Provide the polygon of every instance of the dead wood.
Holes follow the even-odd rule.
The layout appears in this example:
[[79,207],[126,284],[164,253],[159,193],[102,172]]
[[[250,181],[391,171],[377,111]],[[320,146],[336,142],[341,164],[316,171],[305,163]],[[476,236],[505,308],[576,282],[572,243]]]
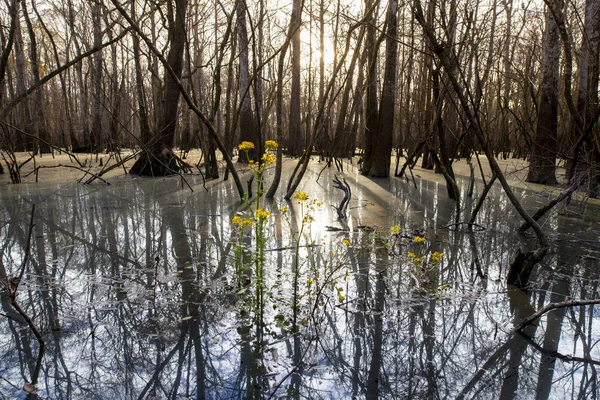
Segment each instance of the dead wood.
[[526,287],[533,268],[537,263],[543,259],[548,249],[547,247],[539,247],[541,248],[525,253],[519,248],[514,258],[509,267],[509,271],[506,280],[507,284],[513,285],[521,289]]
[[347,210],[349,202],[351,198],[351,192],[350,185],[344,180],[346,179],[340,180],[336,175],[333,180],[334,184],[334,188],[342,190],[344,192],[344,196],[339,205],[336,209],[338,215],[338,219],[347,219]]
[[[536,221],[538,220],[549,211],[557,204],[563,200],[570,197],[575,190],[577,190],[580,185],[580,180],[577,180],[573,185],[549,202],[540,207],[536,213],[531,217]],[[522,233],[529,230],[530,224],[525,220],[519,228],[518,232]]]

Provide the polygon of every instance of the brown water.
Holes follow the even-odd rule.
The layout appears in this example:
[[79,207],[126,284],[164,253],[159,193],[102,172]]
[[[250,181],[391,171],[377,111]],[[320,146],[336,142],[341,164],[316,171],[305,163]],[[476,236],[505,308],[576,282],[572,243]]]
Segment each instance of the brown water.
[[[592,205],[577,202],[559,207],[541,222],[553,248],[532,276],[532,286],[526,293],[505,286],[506,269],[518,246],[527,251],[536,245],[533,236],[514,234],[520,221],[500,189],[493,190],[477,221],[484,229],[471,234],[452,225],[454,204],[446,198],[445,186],[417,178],[416,187],[402,180],[367,181],[352,168],[344,174],[353,191],[348,221],[338,222],[335,208],[343,194],[332,186],[333,171],[325,170],[315,183],[321,165],[313,164],[300,189],[326,203],[312,211],[295,201],[261,202],[272,213],[264,228],[264,271],[257,279],[255,230],[249,229],[241,237],[230,220],[242,210],[230,182],[215,182],[205,191],[200,177],[188,177],[193,192],[178,178],[147,180],[119,177],[110,186],[69,184],[5,186],[0,197],[1,278],[18,274],[26,247],[32,204],[36,204],[30,258],[17,300],[41,331],[46,343],[35,393],[42,398],[65,399],[195,398],[224,399],[248,398],[373,399],[499,398],[532,399],[596,398],[600,394],[595,370],[600,362],[598,311],[591,306],[555,310],[525,331],[530,337],[512,334],[513,326],[545,304],[570,299],[600,298],[598,283],[600,264],[600,211]],[[35,372],[38,347],[34,334],[12,307],[4,290],[0,320],[0,399],[27,398],[22,388]],[[546,201],[547,195],[517,190],[529,210]],[[430,259],[433,251],[445,254],[439,264]],[[403,228],[399,235],[391,236],[389,229],[396,224]],[[423,245],[413,243],[415,234],[427,238]],[[307,213],[314,217],[298,234]],[[462,205],[468,210],[473,200],[466,198]],[[236,261],[247,267],[238,275]]]

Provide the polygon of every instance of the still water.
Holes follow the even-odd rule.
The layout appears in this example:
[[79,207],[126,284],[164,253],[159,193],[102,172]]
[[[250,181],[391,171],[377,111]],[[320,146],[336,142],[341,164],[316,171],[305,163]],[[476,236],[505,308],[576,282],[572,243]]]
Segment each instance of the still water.
[[[598,307],[588,306],[555,310],[525,330],[526,335],[512,333],[513,326],[549,302],[600,298],[600,212],[598,207],[575,200],[568,207],[560,206],[541,222],[553,245],[550,252],[534,272],[527,293],[505,285],[507,267],[519,246],[528,251],[536,246],[532,235],[516,235],[519,220],[500,188],[493,189],[477,219],[478,229],[469,233],[464,225],[453,225],[454,203],[447,199],[445,185],[420,179],[370,182],[351,169],[344,174],[353,191],[346,221],[338,221],[335,209],[343,194],[332,186],[333,171],[325,170],[316,182],[321,166],[312,165],[301,188],[310,196],[307,201],[260,201],[270,215],[257,221],[240,203],[230,182],[214,182],[205,191],[200,177],[188,177],[192,191],[178,178],[149,180],[119,177],[110,186],[77,184],[4,186],[0,199],[0,272],[2,303],[0,322],[0,399],[46,398],[57,399],[442,399],[535,399],[598,398],[597,369],[600,363],[600,323]],[[10,304],[6,279],[18,275],[25,255],[33,205],[30,254],[16,300],[41,331],[46,344],[33,395],[23,389],[36,373],[39,344],[29,326]],[[549,194],[516,190],[530,211],[548,200]],[[466,197],[463,185],[464,222],[475,200]],[[232,225],[235,214],[251,222]]]

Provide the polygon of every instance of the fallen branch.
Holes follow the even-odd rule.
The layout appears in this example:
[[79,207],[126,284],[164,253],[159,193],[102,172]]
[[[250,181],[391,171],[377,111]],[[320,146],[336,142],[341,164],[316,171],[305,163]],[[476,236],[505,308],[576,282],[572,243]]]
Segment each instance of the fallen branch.
[[336,175],[333,180],[334,184],[334,188],[341,189],[344,193],[344,197],[340,203],[336,210],[338,214],[338,219],[347,219],[347,210],[349,202],[351,198],[351,190],[349,184],[344,180],[340,180]]
[[543,315],[552,310],[560,308],[580,306],[589,305],[600,304],[600,299],[594,299],[592,300],[572,300],[563,302],[555,303],[550,303],[545,306],[541,309],[525,319],[518,325],[514,328],[513,332],[520,332],[528,325],[532,323]]
[[445,225],[440,227],[440,229],[446,229],[452,231],[456,231],[459,226],[465,225],[468,227],[469,231],[483,231],[487,229],[487,228],[479,224],[472,222],[459,222],[457,223],[453,223]]
[[35,170],[24,176],[26,177],[32,173],[35,173],[36,177],[36,183],[38,180],[39,170],[43,169],[64,168],[69,168],[78,170],[84,173],[84,174],[79,180],[80,183],[87,175],[91,175],[93,179],[98,179],[105,183],[106,185],[110,185],[110,182],[109,182],[97,175],[83,168],[72,165],[59,164],[52,166],[39,166],[35,168]]
[[[536,222],[538,220],[549,211],[557,204],[563,200],[571,196],[573,192],[579,188],[580,184],[580,180],[578,180],[571,186],[565,191],[560,194],[554,199],[541,207],[538,210],[532,217]],[[519,228],[518,232],[522,233],[529,230],[530,224],[525,220]]]

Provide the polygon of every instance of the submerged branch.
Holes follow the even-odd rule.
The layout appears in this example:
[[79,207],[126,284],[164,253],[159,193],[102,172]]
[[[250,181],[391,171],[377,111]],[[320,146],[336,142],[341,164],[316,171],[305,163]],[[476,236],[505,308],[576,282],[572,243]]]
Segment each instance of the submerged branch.
[[[538,210],[532,217],[536,221],[538,220],[549,211],[557,204],[563,200],[571,196],[573,192],[579,188],[580,184],[580,180],[577,180],[574,184],[554,199],[541,207]],[[530,225],[527,221],[524,221],[518,230],[519,233],[523,233],[529,229]]]

